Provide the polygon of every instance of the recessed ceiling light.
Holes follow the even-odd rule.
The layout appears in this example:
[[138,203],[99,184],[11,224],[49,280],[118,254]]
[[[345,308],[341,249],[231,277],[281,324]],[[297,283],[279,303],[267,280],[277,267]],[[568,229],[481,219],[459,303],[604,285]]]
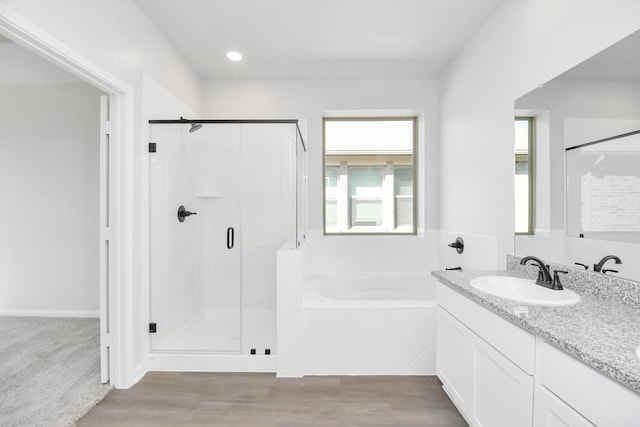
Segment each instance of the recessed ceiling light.
[[232,51],[231,51],[226,54],[226,55],[229,60],[234,61],[240,61],[242,58],[242,54],[238,52]]

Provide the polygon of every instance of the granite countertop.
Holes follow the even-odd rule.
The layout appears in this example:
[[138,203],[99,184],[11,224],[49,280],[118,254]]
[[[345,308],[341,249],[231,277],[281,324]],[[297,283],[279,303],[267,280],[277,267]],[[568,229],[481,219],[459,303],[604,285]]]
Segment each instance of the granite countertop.
[[498,271],[433,271],[432,274],[444,284],[516,325],[537,336],[638,393],[640,393],[640,360],[635,351],[640,343],[640,307],[592,295],[577,288],[571,288],[583,298],[580,303],[569,306],[545,306],[526,304],[493,296],[473,288],[469,283],[474,277],[493,275],[524,277],[512,271],[502,270]]

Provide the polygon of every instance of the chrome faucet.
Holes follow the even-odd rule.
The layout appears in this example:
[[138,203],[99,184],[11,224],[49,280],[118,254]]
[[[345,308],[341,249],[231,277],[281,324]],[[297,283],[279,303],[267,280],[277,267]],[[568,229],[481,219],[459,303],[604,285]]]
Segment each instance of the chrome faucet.
[[615,264],[622,264],[622,262],[620,258],[614,255],[608,255],[604,257],[596,264],[594,264],[594,271],[596,272],[600,272],[604,273],[609,272],[619,272],[616,270],[605,270],[603,271],[602,269],[605,263],[609,260],[615,260]]
[[537,279],[535,283],[539,285],[550,289],[557,290],[562,290],[563,288],[560,282],[559,278],[558,273],[566,274],[568,271],[554,270],[554,274],[552,278],[549,268],[549,265],[546,265],[543,261],[536,257],[532,256],[525,256],[520,262],[521,265],[525,265],[528,261],[532,261],[536,263],[539,270]]

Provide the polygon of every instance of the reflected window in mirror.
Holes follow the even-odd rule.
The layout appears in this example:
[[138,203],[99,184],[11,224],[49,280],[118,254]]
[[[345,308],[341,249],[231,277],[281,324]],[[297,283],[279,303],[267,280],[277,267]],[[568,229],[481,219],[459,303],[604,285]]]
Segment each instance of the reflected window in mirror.
[[355,118],[323,118],[324,160],[324,234],[416,234],[415,216],[416,200],[415,179],[416,175],[415,158],[417,138],[415,117]]
[[535,117],[515,117],[515,142],[514,146],[515,162],[515,234],[521,234],[530,235],[534,234],[535,191],[534,187],[535,183],[535,165],[534,158],[535,136]]

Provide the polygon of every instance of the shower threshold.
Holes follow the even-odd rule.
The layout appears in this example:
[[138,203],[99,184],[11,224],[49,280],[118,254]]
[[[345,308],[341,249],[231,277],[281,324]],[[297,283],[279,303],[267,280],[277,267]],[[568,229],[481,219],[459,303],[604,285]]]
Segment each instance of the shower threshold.
[[150,353],[149,358],[148,371],[200,372],[262,372],[275,373],[277,369],[277,355],[272,355],[218,354],[190,354],[184,353],[180,354],[162,353]]

